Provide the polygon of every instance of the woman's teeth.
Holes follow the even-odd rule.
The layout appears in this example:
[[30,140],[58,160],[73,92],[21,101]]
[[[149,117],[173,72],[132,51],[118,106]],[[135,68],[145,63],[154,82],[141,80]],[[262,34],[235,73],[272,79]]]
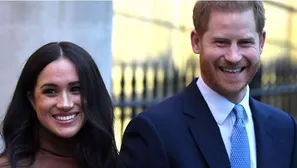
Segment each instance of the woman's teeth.
[[59,116],[55,115],[54,118],[61,121],[65,121],[70,120],[76,117],[78,115],[76,114],[71,114],[73,115],[63,116]]

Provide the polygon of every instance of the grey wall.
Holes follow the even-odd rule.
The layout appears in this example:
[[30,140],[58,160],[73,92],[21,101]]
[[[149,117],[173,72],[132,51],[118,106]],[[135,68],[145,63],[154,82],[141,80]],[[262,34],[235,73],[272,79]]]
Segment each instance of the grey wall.
[[38,48],[46,43],[53,41],[71,41],[85,48],[94,58],[100,70],[110,93],[111,90],[111,43],[112,21],[112,2],[108,1],[70,2],[66,1],[62,2],[55,1],[51,2],[45,2],[41,1],[37,2],[14,2],[10,1],[6,2],[1,1],[0,4],[0,82],[1,85],[0,90],[0,118],[4,115],[6,107],[11,97],[22,68],[27,58]]

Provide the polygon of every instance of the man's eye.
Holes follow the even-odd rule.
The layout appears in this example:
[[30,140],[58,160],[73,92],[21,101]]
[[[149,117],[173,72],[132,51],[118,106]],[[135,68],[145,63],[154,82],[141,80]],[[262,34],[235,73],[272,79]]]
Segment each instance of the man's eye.
[[228,42],[220,40],[219,40],[215,42],[217,46],[222,47],[227,45],[228,43]]
[[250,44],[252,42],[248,41],[245,41],[241,42],[241,44]]
[[239,45],[244,46],[248,46],[252,44],[254,44],[250,41],[243,41],[239,43]]

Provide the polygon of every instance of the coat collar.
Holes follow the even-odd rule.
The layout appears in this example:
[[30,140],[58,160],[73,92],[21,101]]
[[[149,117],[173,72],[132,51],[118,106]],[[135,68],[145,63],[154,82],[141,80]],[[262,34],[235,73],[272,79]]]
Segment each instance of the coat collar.
[[[208,106],[196,84],[196,78],[186,88],[184,92],[183,101],[183,112],[185,116],[188,126],[193,137],[196,143],[199,150],[200,150],[209,166],[210,167],[214,167],[229,168],[230,166],[228,155],[218,126]],[[272,129],[268,121],[270,116],[270,112],[266,110],[261,108],[261,103],[260,103],[252,98],[251,97],[249,101],[254,121],[255,132],[257,151],[257,165],[260,167],[266,167],[269,165],[269,161],[264,160],[267,156],[271,156],[272,158],[273,152],[267,149],[273,147],[272,137],[270,135]]]

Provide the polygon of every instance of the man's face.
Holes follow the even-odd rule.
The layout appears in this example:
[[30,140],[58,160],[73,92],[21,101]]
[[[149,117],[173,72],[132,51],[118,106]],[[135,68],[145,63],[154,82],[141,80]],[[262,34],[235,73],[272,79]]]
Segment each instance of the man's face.
[[196,54],[200,54],[200,65],[202,78],[208,86],[231,101],[234,102],[239,102],[245,94],[245,89],[247,85],[252,79],[258,70],[260,63],[260,55],[262,51],[265,39],[265,32],[259,35],[256,31],[256,27],[254,18],[253,9],[242,12],[232,12],[212,11],[210,17],[207,30],[202,37],[195,31],[192,32],[191,37],[193,50]]

